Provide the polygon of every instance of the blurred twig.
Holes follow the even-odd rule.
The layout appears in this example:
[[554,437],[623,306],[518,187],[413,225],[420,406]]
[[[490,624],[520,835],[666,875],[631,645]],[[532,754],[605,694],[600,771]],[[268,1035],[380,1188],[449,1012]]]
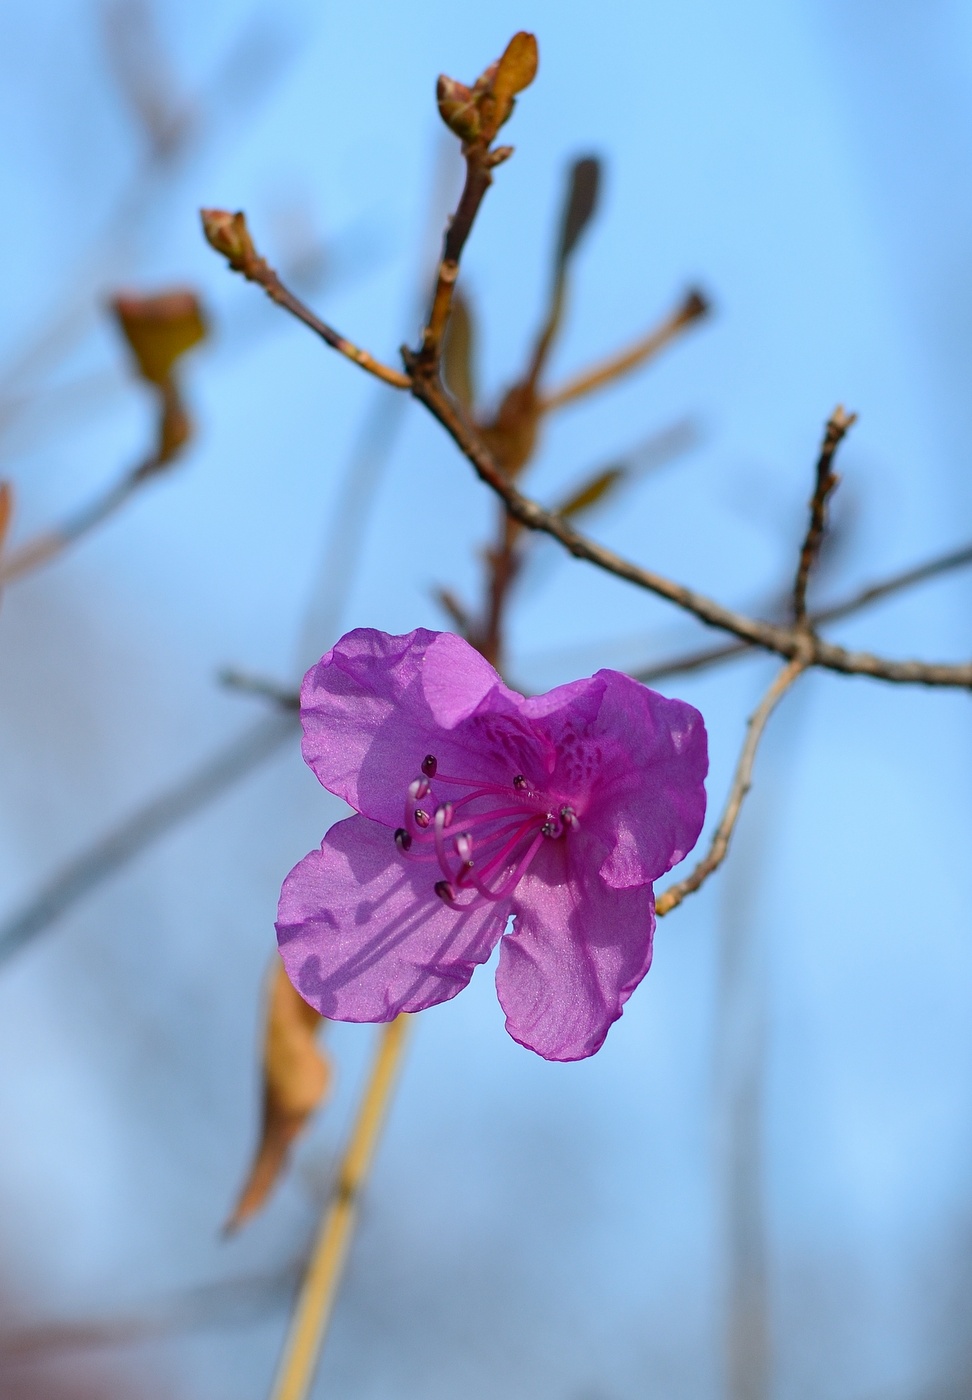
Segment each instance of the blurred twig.
[[91,845],[50,880],[25,905],[0,925],[0,964],[15,954],[84,896],[179,823],[198,812],[293,739],[297,722],[294,714],[268,716],[241,737],[232,742],[185,779],[137,809],[106,836]]
[[380,1029],[378,1047],[327,1210],[304,1278],[272,1394],[272,1400],[304,1400],[310,1389],[320,1349],[330,1319],[346,1255],[356,1221],[359,1198],[367,1177],[390,1103],[405,1042],[409,1018],[401,1015]]

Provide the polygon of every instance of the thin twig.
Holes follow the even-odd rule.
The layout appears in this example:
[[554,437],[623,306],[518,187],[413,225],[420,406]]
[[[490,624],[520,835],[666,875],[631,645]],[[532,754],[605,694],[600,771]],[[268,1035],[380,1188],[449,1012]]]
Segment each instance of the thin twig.
[[833,471],[833,460],[838,447],[856,420],[856,414],[846,412],[839,404],[826,424],[824,436],[816,467],[815,489],[810,503],[810,519],[801,550],[793,594],[793,614],[796,625],[805,629],[808,625],[806,603],[806,594],[810,573],[819,555],[826,529],[828,499],[840,480]]
[[633,345],[568,381],[558,389],[543,396],[540,407],[545,414],[582,397],[631,371],[659,352],[679,336],[681,332],[708,312],[709,304],[699,291],[693,290],[688,293],[679,306],[657,327]]
[[685,878],[668,888],[656,901],[656,915],[662,917],[678,906],[687,896],[697,890],[720,865],[724,859],[745,798],[751,787],[753,766],[757,749],[768,719],[782,697],[797,678],[810,665],[809,654],[793,659],[780,671],[758,707],[749,720],[746,738],[739,759],[724,812],[707,854]]
[[284,285],[275,270],[256,252],[242,212],[232,213],[215,209],[202,209],[201,214],[204,233],[211,246],[225,257],[232,269],[261,287],[271,299],[303,323],[335,350],[387,384],[400,389],[410,388],[410,377],[380,362],[367,351],[360,349],[322,320]]
[[[885,579],[866,586],[838,602],[809,614],[809,620],[813,627],[847,617],[885,598],[946,573],[972,564],[972,543],[894,574]],[[649,684],[657,680],[706,668],[720,662],[752,653],[754,649],[749,642],[735,641],[667,658],[631,673],[635,679]]]
[[356,1219],[359,1199],[366,1181],[391,1098],[404,1047],[408,1023],[406,1015],[400,1015],[381,1029],[378,1049],[319,1234],[305,1274],[273,1389],[272,1400],[304,1400],[309,1392],[331,1314]]

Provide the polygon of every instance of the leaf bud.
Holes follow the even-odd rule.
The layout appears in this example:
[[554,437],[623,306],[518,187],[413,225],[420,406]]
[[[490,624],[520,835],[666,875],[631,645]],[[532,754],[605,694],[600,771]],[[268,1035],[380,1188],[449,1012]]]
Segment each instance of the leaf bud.
[[480,115],[474,100],[473,92],[465,85],[445,75],[439,75],[436,91],[438,108],[441,117],[450,130],[464,142],[471,142],[476,140],[480,133]]
[[225,257],[236,271],[245,271],[257,256],[248,230],[244,213],[240,210],[234,213],[217,209],[201,209],[200,213],[205,237],[211,246]]

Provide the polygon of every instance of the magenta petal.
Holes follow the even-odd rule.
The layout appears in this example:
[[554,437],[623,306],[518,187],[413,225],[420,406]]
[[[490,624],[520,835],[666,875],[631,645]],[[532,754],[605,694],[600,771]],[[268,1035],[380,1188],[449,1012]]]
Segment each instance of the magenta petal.
[[596,742],[600,759],[600,775],[594,798],[586,814],[586,825],[609,850],[598,871],[607,883],[620,889],[653,881],[683,859],[698,841],[706,810],[705,778],[708,766],[707,741],[703,718],[695,708],[677,699],[669,699],[622,674],[605,669],[591,679],[604,685],[600,708],[588,742]]
[[388,1021],[401,1011],[417,1011],[454,997],[468,982],[476,965],[487,961],[502,933],[510,906],[490,904],[459,913],[436,897],[433,887],[437,874],[429,864],[412,861],[399,853],[388,828],[359,815],[337,823],[327,832],[320,850],[310,853],[292,870],[283,885],[276,924],[280,951],[289,977],[302,996],[324,1016],[345,1021]]
[[407,786],[417,776],[424,756],[433,751],[445,763],[450,757],[449,731],[471,714],[494,687],[506,691],[494,669],[466,642],[451,634],[418,629],[404,636],[392,636],[369,629],[358,629],[346,635],[305,675],[301,695],[301,713],[304,730],[302,754],[322,784],[357,810],[394,828],[400,824]]
[[618,889],[608,886],[580,860],[568,860],[559,852],[550,852],[550,859],[538,860],[516,890],[514,931],[503,938],[496,978],[497,995],[506,1014],[506,1028],[514,1039],[549,1060],[570,1061],[586,1058],[599,1049],[611,1024],[621,1015],[623,1004],[650,968],[654,922],[654,901],[650,885]]

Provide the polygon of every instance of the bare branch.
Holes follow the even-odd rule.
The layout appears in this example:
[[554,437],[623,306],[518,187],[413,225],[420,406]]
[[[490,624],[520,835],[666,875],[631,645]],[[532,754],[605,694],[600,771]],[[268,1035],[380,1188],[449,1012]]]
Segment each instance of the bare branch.
[[[503,500],[510,515],[529,529],[550,535],[574,556],[671,602],[709,625],[734,634],[740,639],[790,659],[804,653],[804,629],[765,622],[734,611],[703,595],[651,570],[639,567],[590,539],[559,516],[522,494],[497,464],[474,428],[463,419],[437,379],[416,374],[412,392],[437,418],[472,465],[478,476]],[[811,664],[845,674],[865,675],[895,683],[915,683],[933,686],[972,688],[972,663],[952,664],[889,660],[869,653],[852,652],[814,636],[812,643]],[[406,351],[406,361],[414,370],[417,358]]]
[[797,625],[807,626],[806,594],[810,573],[818,557],[826,529],[826,510],[829,497],[840,481],[832,469],[835,453],[847,432],[856,420],[856,414],[846,412],[839,404],[826,424],[823,442],[817,463],[815,488],[810,504],[810,519],[802,547],[794,586],[793,603],[794,618]]
[[737,766],[724,812],[707,854],[685,878],[668,888],[656,901],[656,915],[662,917],[678,906],[687,896],[697,890],[724,860],[745,798],[751,787],[753,767],[757,749],[769,718],[779,701],[797,678],[810,664],[809,648],[807,654],[793,659],[779,673],[749,721],[746,738]]
[[659,352],[679,336],[683,330],[707,314],[710,305],[699,291],[691,290],[679,306],[660,325],[632,346],[577,376],[541,399],[541,411],[547,413],[584,396],[634,369]]
[[[856,591],[843,600],[811,613],[809,619],[812,626],[842,619],[886,598],[944,574],[972,564],[972,543],[945,554],[935,556],[924,563],[896,573]],[[657,680],[706,668],[719,662],[752,653],[752,644],[735,641],[668,658],[632,673],[635,679],[649,684]]]

